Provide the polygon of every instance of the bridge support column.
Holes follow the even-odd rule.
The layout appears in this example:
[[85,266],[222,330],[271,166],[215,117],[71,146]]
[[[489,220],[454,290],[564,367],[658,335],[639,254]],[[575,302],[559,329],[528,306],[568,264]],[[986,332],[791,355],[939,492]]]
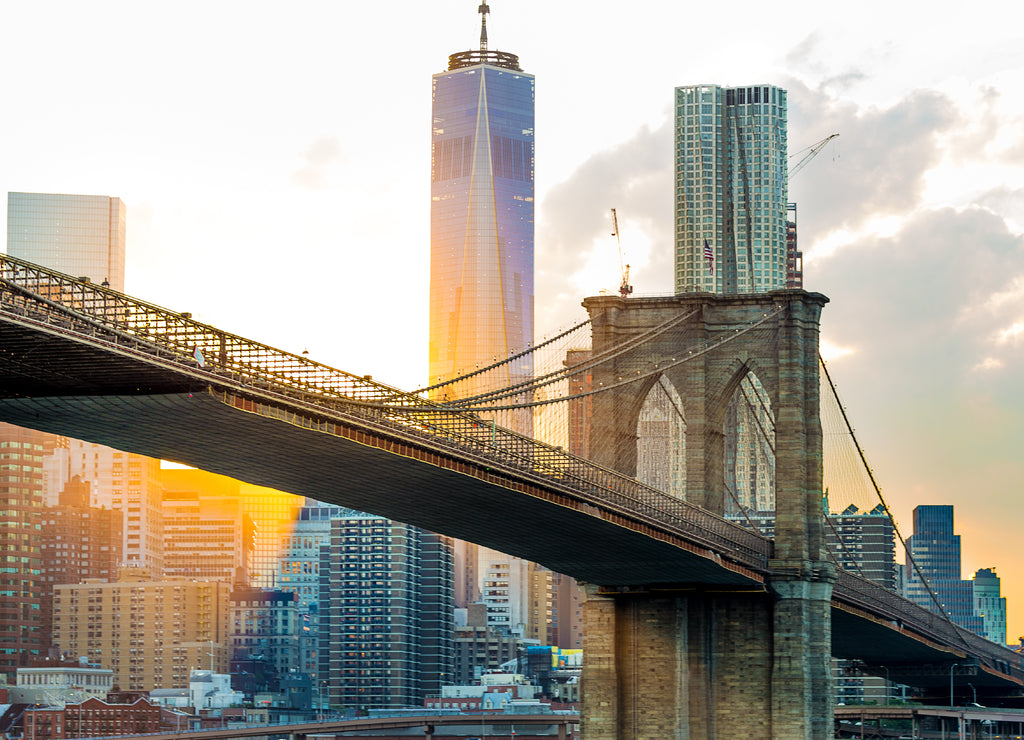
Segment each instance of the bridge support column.
[[583,735],[588,740],[647,740],[757,737],[789,740],[799,736],[773,733],[773,646],[772,596],[765,592],[614,593],[589,586],[584,611]]
[[776,597],[773,610],[773,662],[771,682],[772,698],[772,738],[816,739],[830,737],[833,730],[833,692],[830,660],[831,652],[831,603],[832,581],[828,573],[825,578],[816,580],[777,579],[770,585]]

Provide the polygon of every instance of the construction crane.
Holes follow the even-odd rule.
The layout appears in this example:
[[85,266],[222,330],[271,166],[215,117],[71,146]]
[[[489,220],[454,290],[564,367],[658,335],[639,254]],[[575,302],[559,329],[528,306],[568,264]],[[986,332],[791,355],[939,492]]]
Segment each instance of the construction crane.
[[834,133],[814,144],[791,155],[790,159],[799,155],[804,155],[789,169],[788,176],[789,181],[812,160],[831,140],[839,136],[839,133]]
[[633,288],[629,283],[629,273],[630,265],[627,264],[623,265],[623,256],[619,234],[619,229],[617,223],[617,216],[616,209],[612,207],[611,212],[613,223],[613,231],[611,235],[616,237],[620,261],[620,269],[622,277],[619,289],[620,296],[624,298],[633,292]]

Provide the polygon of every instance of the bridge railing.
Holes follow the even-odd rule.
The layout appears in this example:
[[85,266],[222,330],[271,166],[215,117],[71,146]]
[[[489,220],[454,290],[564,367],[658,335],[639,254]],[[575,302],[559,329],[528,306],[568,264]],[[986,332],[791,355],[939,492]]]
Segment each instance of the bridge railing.
[[764,571],[772,546],[771,541],[735,523],[557,448],[498,426],[472,412],[447,407],[360,376],[356,376],[198,322],[187,313],[172,311],[131,297],[83,278],[77,278],[0,254],[0,282],[5,310],[19,312],[36,320],[74,330],[76,334],[137,351],[185,369],[196,377],[248,391],[277,394],[298,402],[363,420],[430,444],[473,455],[548,486],[557,487],[587,503],[673,529],[753,569]]
[[[141,340],[165,351],[186,366],[219,371],[237,379],[260,380],[294,389],[358,401],[399,404],[417,404],[419,399],[390,387],[242,337],[221,330],[193,319],[190,313],[173,311],[145,302],[91,282],[88,278],[76,278],[12,257],[0,254],[0,276],[7,306],[35,312],[47,321],[58,321],[72,312],[113,341]],[[44,305],[56,311],[56,315],[45,315]],[[88,331],[79,321],[78,330]]]

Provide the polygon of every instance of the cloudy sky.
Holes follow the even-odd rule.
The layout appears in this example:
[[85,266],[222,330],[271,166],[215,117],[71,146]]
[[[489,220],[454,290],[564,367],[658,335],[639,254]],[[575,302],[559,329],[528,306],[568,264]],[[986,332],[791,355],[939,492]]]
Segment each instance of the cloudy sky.
[[[623,244],[638,294],[671,292],[671,105],[674,85],[776,84],[789,89],[791,154],[833,133],[841,134],[790,185],[798,208],[806,287],[829,296],[822,327],[831,368],[872,466],[907,535],[913,505],[955,504],[966,572],[996,566],[1010,601],[1009,640],[1024,634],[1024,571],[1017,541],[1017,506],[1024,483],[1024,240],[1024,13],[1017,2],[982,0],[943,13],[924,3],[865,2],[841,8],[809,2],[729,3],[492,0],[489,45],[518,54],[524,69],[537,77],[537,324],[541,335],[574,322],[581,297],[618,285],[618,255],[609,234],[608,209],[618,208]],[[0,4],[0,65],[5,100],[0,125],[0,189],[117,195],[128,205],[128,292],[244,335],[406,388],[421,386],[426,373],[429,182],[430,77],[445,68],[447,54],[477,46],[477,0],[369,2],[46,2]]]

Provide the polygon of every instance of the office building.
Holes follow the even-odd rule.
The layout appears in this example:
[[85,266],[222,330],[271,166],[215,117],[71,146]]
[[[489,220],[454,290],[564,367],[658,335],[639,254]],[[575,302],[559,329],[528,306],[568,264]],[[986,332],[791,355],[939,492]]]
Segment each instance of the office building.
[[0,498],[5,503],[0,510],[0,550],[3,554],[4,567],[0,568],[0,674],[5,674],[8,684],[14,684],[17,667],[27,665],[41,654],[43,647],[41,601],[41,556],[39,535],[41,524],[43,457],[44,434],[0,422]]
[[254,679],[241,689],[248,697],[257,692],[277,689],[280,678],[298,669],[299,655],[298,634],[301,627],[295,594],[279,590],[252,588],[240,588],[231,593],[231,624],[229,636],[233,674],[244,674]]
[[149,569],[154,573],[162,573],[164,553],[162,510],[162,491],[159,460],[72,438],[69,442],[69,475],[89,484],[92,507],[114,509],[122,514],[122,535],[121,552],[124,565]]
[[476,684],[485,673],[494,672],[518,657],[520,649],[524,644],[521,638],[513,636],[506,631],[488,626],[486,605],[478,602],[459,612],[466,612],[465,624],[458,624],[455,629],[454,648],[454,685]]
[[[481,49],[451,54],[447,71],[433,76],[432,111],[430,335],[429,380],[432,385],[507,357],[513,351],[526,349],[533,341],[534,293],[534,77],[522,71],[515,55],[487,49],[486,34],[487,4],[482,4]],[[508,371],[506,380],[531,377],[532,362],[525,358]]]
[[[504,359],[532,345],[534,328],[534,77],[522,71],[516,55],[487,48],[487,3],[479,5],[481,16],[480,48],[449,55],[447,71],[432,76],[431,261],[429,319],[429,385],[449,380]],[[462,397],[495,387],[505,387],[530,378],[534,369],[529,354],[478,380],[460,383],[458,390],[440,390],[433,397],[442,399],[453,393]],[[476,558],[484,551],[458,545],[458,605],[463,608],[475,600],[485,570]],[[503,424],[529,436],[533,432],[531,409],[512,413]]]
[[[197,497],[201,519],[210,520],[215,516],[226,518],[236,517],[232,558],[239,569],[244,564],[245,585],[263,588],[276,588],[283,542],[290,533],[298,511],[304,505],[303,497],[243,482],[224,476],[193,469],[165,469],[159,471],[159,479],[169,492]],[[184,553],[176,546],[175,555]],[[228,532],[225,528],[220,534],[226,537]],[[180,542],[181,547],[187,547],[187,542]],[[187,514],[187,505],[180,512]],[[212,528],[206,534],[214,536]],[[227,568],[226,560],[221,567]]]
[[192,668],[203,666],[222,673],[228,669],[229,584],[201,580],[151,578],[144,568],[123,568],[116,582],[88,580],[80,584],[59,585],[54,588],[54,640],[56,648],[66,655],[81,656],[114,672],[114,684],[124,691],[148,691],[155,688],[175,688],[187,685]]
[[255,587],[277,589],[277,576],[284,539],[291,531],[298,512],[306,502],[303,497],[263,487],[241,482],[239,488],[243,508],[254,524],[253,550],[249,570],[249,584]]
[[705,292],[730,294],[759,293],[787,287],[787,235],[788,174],[787,169],[787,91],[770,85],[723,87],[716,85],[700,85],[675,88],[675,293]]
[[355,515],[359,513],[343,507],[325,504],[307,498],[304,505],[297,513],[290,532],[283,533],[277,579],[279,590],[295,594],[300,626],[298,633],[298,670],[310,676],[318,690],[323,686],[318,680],[319,630],[319,569],[321,548],[330,546],[331,520]]
[[237,481],[189,469],[162,469],[159,476],[163,486],[164,576],[215,580],[234,586],[243,586],[249,584],[249,565],[255,545],[255,524],[245,510]]
[[974,585],[971,580],[961,580],[961,544],[959,535],[954,535],[954,508],[950,505],[920,505],[913,510],[913,535],[906,540],[907,555],[905,597],[934,613],[945,613],[955,623],[977,634],[983,631],[983,620],[974,613]]
[[[7,254],[74,276],[81,277],[123,292],[125,288],[126,208],[119,198],[105,196],[9,192],[8,197]],[[127,565],[154,569],[157,573],[162,567],[162,535],[159,488],[152,482],[160,462],[84,442],[51,437],[47,447],[54,460],[47,467],[47,499],[50,504],[68,478],[76,475],[91,486],[94,506],[116,509],[123,513],[122,556]]]
[[850,505],[842,513],[829,515],[830,524],[825,531],[827,547],[840,567],[894,591],[899,587],[895,558],[895,528],[884,507],[880,504],[867,512],[861,512],[855,505]]
[[9,192],[8,197],[7,254],[77,277],[87,277],[94,282],[108,285],[117,291],[124,292],[124,273],[126,241],[126,209],[119,197]]
[[973,589],[975,613],[982,620],[982,636],[991,641],[1001,645],[1006,645],[1006,598],[1001,596],[1001,582],[994,569],[983,568],[976,571],[973,581]]
[[330,705],[356,709],[421,706],[427,695],[436,695],[453,677],[453,645],[452,552],[448,538],[380,517],[363,515],[331,520],[331,545],[321,549],[320,574],[320,678],[327,681],[323,691]]

